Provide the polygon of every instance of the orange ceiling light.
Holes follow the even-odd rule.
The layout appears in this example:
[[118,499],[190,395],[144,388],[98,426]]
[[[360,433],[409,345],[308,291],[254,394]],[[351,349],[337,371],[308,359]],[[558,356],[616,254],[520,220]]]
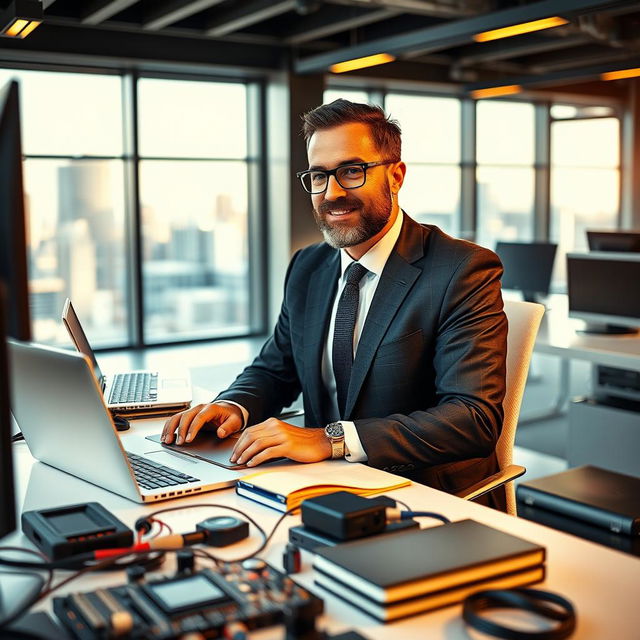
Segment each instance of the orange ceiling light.
[[485,42],[537,31],[551,28],[568,24],[569,21],[559,16],[555,16],[547,18],[523,23],[479,33],[472,37],[477,42]]
[[640,68],[631,68],[617,71],[609,72],[601,74],[600,79],[606,81],[616,80],[636,77],[640,77]]
[[0,36],[10,37],[22,39],[31,33],[42,22],[43,12],[42,4],[37,0],[12,0],[5,8],[0,10]]
[[523,88],[519,85],[504,85],[506,86],[493,87],[471,91],[470,96],[474,99],[482,99],[491,98],[520,93]]
[[341,73],[364,68],[388,63],[394,61],[396,58],[390,54],[382,53],[359,58],[335,64],[330,66],[329,70],[334,73]]

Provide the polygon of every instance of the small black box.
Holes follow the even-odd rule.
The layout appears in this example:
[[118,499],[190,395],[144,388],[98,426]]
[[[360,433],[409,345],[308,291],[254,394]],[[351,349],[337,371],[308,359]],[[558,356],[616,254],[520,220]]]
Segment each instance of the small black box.
[[31,540],[53,561],[93,550],[117,547],[130,547],[133,543],[133,532],[99,503],[93,502],[25,512],[22,515],[22,529],[26,536]]
[[339,540],[348,540],[378,533],[384,529],[386,524],[385,507],[370,500],[345,491],[339,491],[333,493],[304,500],[301,505],[301,517],[303,524],[307,527],[326,534]]

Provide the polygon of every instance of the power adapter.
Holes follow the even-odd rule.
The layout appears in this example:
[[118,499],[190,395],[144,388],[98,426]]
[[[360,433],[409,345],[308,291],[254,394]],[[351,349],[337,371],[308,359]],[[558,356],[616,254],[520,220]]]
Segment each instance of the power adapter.
[[301,503],[301,518],[305,527],[324,533],[338,540],[349,540],[379,533],[386,527],[386,505],[345,491],[339,491],[305,500]]

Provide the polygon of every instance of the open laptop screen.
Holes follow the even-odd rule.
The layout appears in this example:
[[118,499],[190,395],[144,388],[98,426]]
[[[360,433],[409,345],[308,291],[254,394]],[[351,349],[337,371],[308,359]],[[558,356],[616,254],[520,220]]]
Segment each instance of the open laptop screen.
[[65,302],[62,317],[63,322],[77,350],[87,356],[91,361],[94,373],[97,379],[104,385],[104,377],[100,369],[94,353],[90,345],[76,313],[69,298],[67,298]]

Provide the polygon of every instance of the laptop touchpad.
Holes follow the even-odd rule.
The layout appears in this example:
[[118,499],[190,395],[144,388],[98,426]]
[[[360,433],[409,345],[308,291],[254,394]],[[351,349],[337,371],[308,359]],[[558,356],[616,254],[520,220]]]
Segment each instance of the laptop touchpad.
[[164,444],[160,442],[161,434],[146,436],[146,439],[162,445],[166,450],[207,462],[229,469],[243,469],[247,466],[234,464],[229,461],[230,456],[237,438],[229,438],[221,440],[216,437],[203,437],[195,439],[193,443],[179,446],[174,444]]

